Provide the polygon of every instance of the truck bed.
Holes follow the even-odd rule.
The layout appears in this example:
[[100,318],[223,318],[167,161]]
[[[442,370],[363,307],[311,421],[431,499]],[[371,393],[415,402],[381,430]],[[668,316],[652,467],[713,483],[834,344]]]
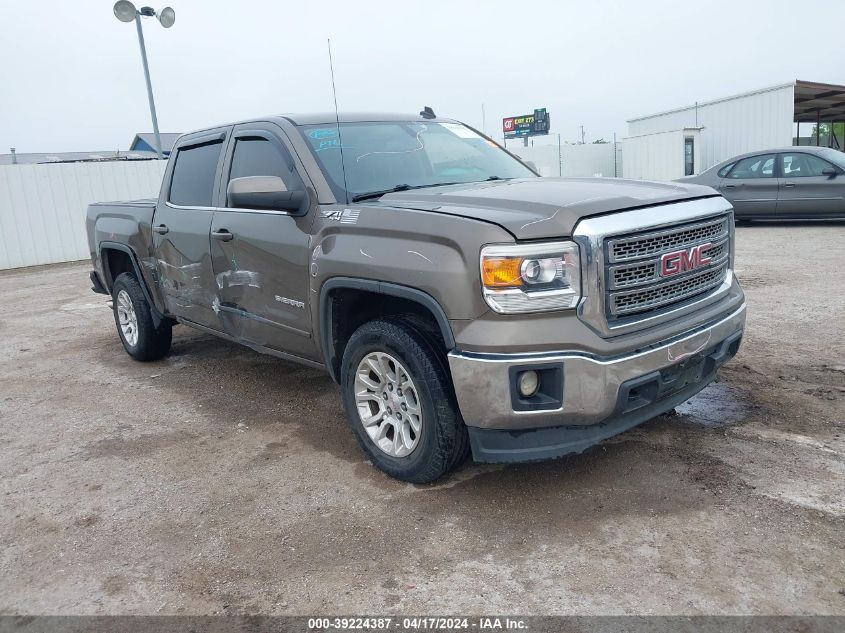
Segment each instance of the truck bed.
[[150,228],[157,200],[153,199],[141,199],[137,200],[102,203],[96,203],[89,205],[87,210],[86,225],[89,244],[92,251],[92,255],[96,255],[97,245],[104,241],[110,241],[126,244],[130,244],[134,247],[139,245],[138,238],[144,238],[143,247],[140,253],[145,253],[148,249],[150,233]]

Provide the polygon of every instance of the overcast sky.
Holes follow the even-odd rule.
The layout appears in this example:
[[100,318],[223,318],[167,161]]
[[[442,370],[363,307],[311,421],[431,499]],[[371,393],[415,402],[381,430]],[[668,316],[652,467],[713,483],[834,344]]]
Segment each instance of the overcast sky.
[[[485,104],[487,133],[501,138],[501,117],[549,108],[553,133],[575,142],[584,124],[588,140],[626,135],[626,119],[800,78],[818,82],[844,83],[845,0],[687,0],[475,1],[169,0],[176,12],[176,25],[166,30],[154,19],[143,20],[161,132],[182,132],[232,120],[285,112],[325,111],[333,108],[326,41],[332,40],[340,110],[418,112],[424,105],[480,128]],[[112,14],[113,0],[0,0],[0,154],[13,145],[20,152],[127,149],[135,132],[152,130],[134,24],[119,23]],[[155,9],[162,9],[166,0],[156,0]]]

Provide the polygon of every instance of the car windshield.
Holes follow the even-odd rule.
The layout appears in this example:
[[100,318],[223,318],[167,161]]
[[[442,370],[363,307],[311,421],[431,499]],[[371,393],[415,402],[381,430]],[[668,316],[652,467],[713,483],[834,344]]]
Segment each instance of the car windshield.
[[[309,125],[299,127],[339,201],[355,197],[398,188],[414,188],[456,183],[478,182],[486,180],[537,177],[531,170],[493,142],[460,123],[444,122],[389,121],[377,122],[343,123],[338,125]],[[341,138],[346,186],[341,161]]]
[[833,163],[837,166],[845,170],[845,153],[831,148],[823,148],[819,153],[821,157]]

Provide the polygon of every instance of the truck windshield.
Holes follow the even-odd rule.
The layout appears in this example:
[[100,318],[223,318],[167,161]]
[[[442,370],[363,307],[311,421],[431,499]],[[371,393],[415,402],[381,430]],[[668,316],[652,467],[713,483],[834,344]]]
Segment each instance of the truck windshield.
[[[350,199],[396,188],[415,188],[439,185],[536,176],[530,169],[492,142],[462,124],[451,122],[387,122],[342,123],[338,135],[338,126],[330,124],[300,126],[301,130],[338,200]],[[346,186],[341,161],[341,138]]]

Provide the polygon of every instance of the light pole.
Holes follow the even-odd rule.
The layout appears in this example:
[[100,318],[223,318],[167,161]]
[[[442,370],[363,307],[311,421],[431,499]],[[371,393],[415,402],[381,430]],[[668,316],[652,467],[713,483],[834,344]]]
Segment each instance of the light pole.
[[171,7],[166,7],[157,14],[151,7],[145,6],[139,10],[128,0],[118,0],[114,6],[113,11],[118,20],[128,23],[135,20],[145,78],[157,152],[160,160],[163,155],[150,77],[142,28],[141,17],[156,17],[164,28],[170,28],[175,23],[175,12]]

